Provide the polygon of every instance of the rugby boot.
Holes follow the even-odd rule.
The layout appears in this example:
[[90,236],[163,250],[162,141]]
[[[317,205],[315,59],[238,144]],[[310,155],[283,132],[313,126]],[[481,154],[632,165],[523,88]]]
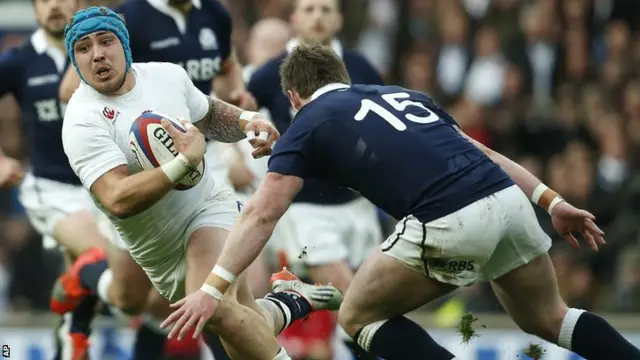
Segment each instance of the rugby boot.
[[280,272],[272,274],[270,281],[274,292],[293,292],[305,298],[314,311],[322,310],[337,311],[343,299],[343,295],[338,289],[331,285],[312,285],[302,282],[297,276],[292,273],[285,267]]
[[72,266],[61,275],[55,282],[50,303],[50,307],[52,311],[58,314],[64,314],[73,311],[79,304],[83,297],[91,295],[91,291],[83,287],[80,277],[80,270],[86,265],[106,260],[106,253],[101,248],[91,248],[79,256]]

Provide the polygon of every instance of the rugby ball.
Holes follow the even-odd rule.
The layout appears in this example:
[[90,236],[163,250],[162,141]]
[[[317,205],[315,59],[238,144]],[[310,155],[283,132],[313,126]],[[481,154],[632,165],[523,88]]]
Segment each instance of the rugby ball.
[[[176,119],[151,111],[146,111],[133,121],[131,126],[129,135],[130,143],[130,148],[137,162],[141,169],[146,170],[157,168],[174,159],[178,154],[174,146],[173,140],[169,134],[162,126],[161,121],[165,119],[171,122],[175,128],[182,132],[186,132],[185,127]],[[204,173],[204,158],[194,170],[177,183],[176,190],[187,190],[193,187],[199,183]]]

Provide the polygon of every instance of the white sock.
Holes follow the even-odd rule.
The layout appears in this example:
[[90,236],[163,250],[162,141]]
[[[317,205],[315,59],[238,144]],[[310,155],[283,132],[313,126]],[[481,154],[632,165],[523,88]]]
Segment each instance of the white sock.
[[570,308],[567,312],[563,320],[558,338],[558,345],[568,350],[572,350],[572,337],[575,326],[579,318],[585,310]]
[[382,320],[373,323],[366,326],[361,330],[359,335],[357,339],[355,339],[360,346],[366,351],[370,351],[371,343],[375,334],[388,320]]
[[285,350],[284,348],[280,348],[280,350],[277,355],[272,359],[274,360],[292,360],[288,355]]
[[98,282],[98,295],[101,300],[109,305],[111,303],[108,295],[109,293],[109,289],[112,283],[113,279],[113,274],[111,269],[107,268],[100,276]]
[[292,315],[290,309],[283,303],[277,299],[268,297],[263,299],[256,299],[256,302],[262,310],[271,316],[274,320],[274,325],[277,327],[278,324],[283,324],[281,329],[273,329],[280,333],[286,329],[291,323]]

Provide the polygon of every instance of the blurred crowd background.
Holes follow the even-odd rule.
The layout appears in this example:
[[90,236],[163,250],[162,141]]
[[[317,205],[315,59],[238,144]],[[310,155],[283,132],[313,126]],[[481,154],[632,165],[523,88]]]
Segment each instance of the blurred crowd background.
[[[585,207],[593,212],[606,232],[608,245],[598,254],[585,249],[574,250],[552,232],[547,215],[540,213],[540,221],[554,238],[553,257],[564,296],[572,306],[607,312],[640,312],[640,155],[640,0],[341,0],[345,23],[341,36],[345,47],[360,50],[384,74],[386,82],[427,92],[454,116],[470,135],[519,162],[576,205]],[[50,287],[61,266],[60,254],[43,252],[39,237],[28,225],[14,191],[1,191],[0,196],[0,312],[47,308]],[[292,0],[223,0],[234,19],[234,42],[242,60],[247,61],[252,25],[260,19],[274,17],[288,20]],[[18,108],[11,98],[0,99],[0,146],[7,154],[23,158],[28,165]],[[472,311],[500,312],[500,308],[487,285],[478,285],[455,292],[454,298]],[[31,30],[4,23],[0,25],[0,49],[19,44]],[[0,0],[0,12],[9,4]]]

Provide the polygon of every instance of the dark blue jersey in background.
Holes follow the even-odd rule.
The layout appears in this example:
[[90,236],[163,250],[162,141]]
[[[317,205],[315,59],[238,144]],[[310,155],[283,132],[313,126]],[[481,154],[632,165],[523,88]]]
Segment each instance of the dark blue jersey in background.
[[397,220],[411,214],[424,223],[449,214],[480,199],[515,184],[504,171],[457,131],[455,121],[423,94],[396,86],[377,86],[332,84],[317,91],[312,100],[299,111],[289,129],[277,143],[269,162],[269,171],[303,178],[315,177],[354,189]]
[[[285,134],[293,118],[294,112],[287,97],[283,93],[280,82],[279,71],[279,66],[287,54],[285,53],[277,58],[270,60],[252,74],[247,87],[256,99],[260,108],[266,108],[269,112],[272,120],[281,134]],[[328,184],[324,181],[310,178],[305,180],[305,186],[295,198],[294,202],[322,204],[342,204],[357,198],[357,194],[346,188],[337,187],[333,184]],[[367,84],[382,85],[383,81],[380,75],[370,63],[361,55],[355,52],[345,50],[340,52],[353,84]]]
[[43,30],[37,30],[20,47],[9,49],[0,56],[0,96],[7,94],[13,94],[18,102],[22,111],[22,119],[27,136],[29,154],[32,171],[34,176],[70,184],[80,184],[79,180],[71,168],[63,149],[61,136],[63,113],[63,109],[58,99],[60,81],[68,65],[66,54],[56,48],[51,47],[46,40]]
[[196,87],[207,95],[211,93],[212,80],[220,71],[223,63],[231,53],[231,35],[232,23],[230,14],[218,0],[193,0],[193,6],[188,13],[184,14],[169,6],[166,0],[128,0],[114,10],[124,16],[130,37],[133,60],[137,62],[170,62],[178,64],[184,68]]

